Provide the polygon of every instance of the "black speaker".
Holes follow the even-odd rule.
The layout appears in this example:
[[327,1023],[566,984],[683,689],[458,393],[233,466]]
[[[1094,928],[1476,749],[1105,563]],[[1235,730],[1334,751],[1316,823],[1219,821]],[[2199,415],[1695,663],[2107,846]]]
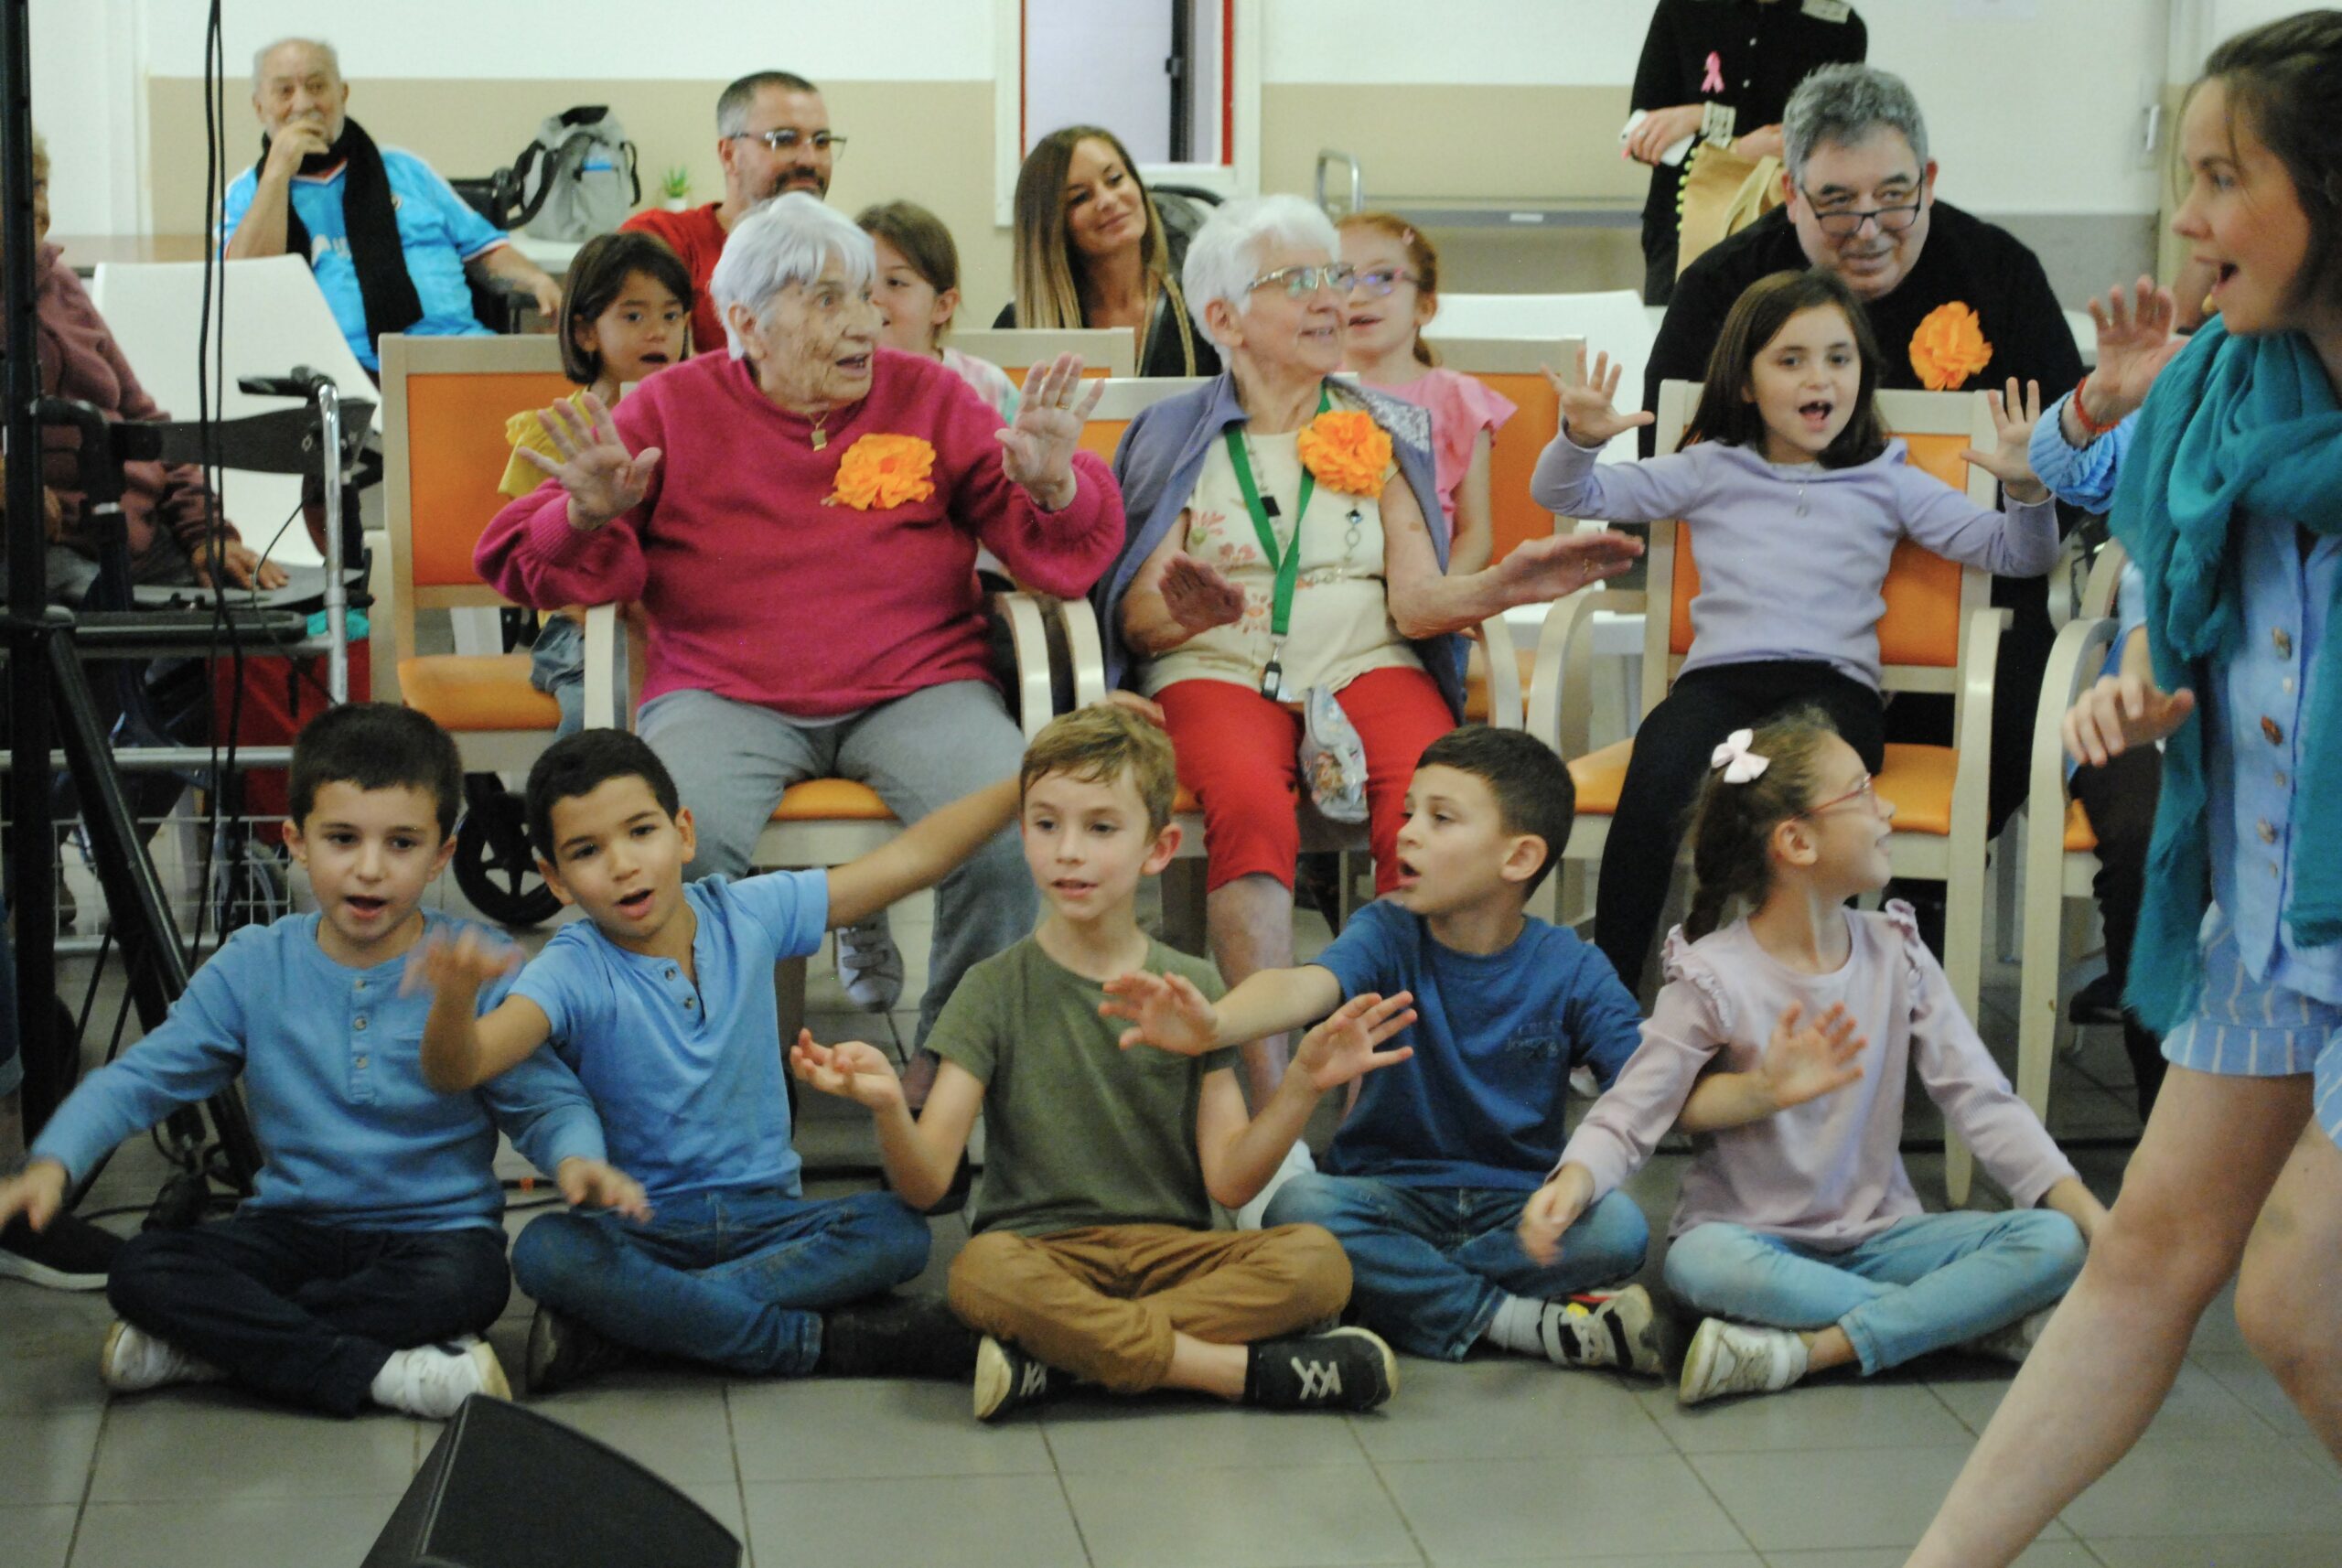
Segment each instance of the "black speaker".
[[633,1460],[559,1423],[506,1402],[475,1396],[452,1418],[360,1568],[739,1568],[742,1546],[714,1517]]

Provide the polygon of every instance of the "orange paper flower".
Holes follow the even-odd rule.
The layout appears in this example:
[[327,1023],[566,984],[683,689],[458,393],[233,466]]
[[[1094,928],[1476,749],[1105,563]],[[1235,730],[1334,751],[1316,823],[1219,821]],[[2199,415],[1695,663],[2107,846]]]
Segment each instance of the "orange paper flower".
[[1301,461],[1317,481],[1341,493],[1356,496],[1379,495],[1392,464],[1392,446],[1389,435],[1378,426],[1370,414],[1362,411],[1334,410],[1320,413],[1297,435],[1296,449]]
[[876,433],[858,438],[842,456],[836,476],[836,489],[822,504],[843,505],[861,510],[889,509],[932,497],[935,488],[929,478],[936,458],[933,447],[921,437]]
[[1934,309],[1918,324],[1909,345],[1909,361],[1925,388],[1931,391],[1957,390],[1992,361],[1993,347],[1983,338],[1978,315],[1963,302],[1950,301]]

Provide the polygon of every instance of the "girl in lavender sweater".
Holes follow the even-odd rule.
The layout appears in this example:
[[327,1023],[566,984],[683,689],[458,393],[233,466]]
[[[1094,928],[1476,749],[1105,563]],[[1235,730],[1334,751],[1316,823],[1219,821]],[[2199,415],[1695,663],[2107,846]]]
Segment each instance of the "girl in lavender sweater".
[[1531,489],[1539,504],[1565,516],[1629,521],[1682,519],[1696,552],[1701,589],[1691,608],[1693,639],[1671,692],[1641,723],[1600,869],[1595,938],[1630,990],[1638,990],[1650,939],[1663,908],[1681,823],[1710,749],[1727,734],[1799,703],[1821,706],[1872,772],[1882,767],[1884,740],[1877,627],[1892,552],[1906,536],[1934,553],[2004,576],[2042,575],[2057,562],[2058,543],[2053,502],[2030,468],[2027,446],[2040,396],[1989,393],[2000,438],[1996,451],[1963,454],[2006,483],[2010,510],[1984,510],[1907,461],[1904,443],[1889,437],[1874,403],[1881,360],[1859,301],[1833,273],[1778,273],[1751,285],[1726,317],[1682,451],[1644,461],[1595,467],[1596,451],[1613,435],[1653,422],[1651,413],[1617,413],[1611,404],[1619,377],[1604,358],[1574,386],[1558,381],[1564,426],[1541,457]]
[[[1667,979],[1636,1053],[1563,1150],[1554,1173],[1526,1207],[1519,1231],[1529,1253],[1549,1264],[1568,1225],[1643,1165],[1671,1125],[1693,1135],[1664,1268],[1672,1293],[1703,1316],[1681,1375],[1681,1402],[1782,1390],[1815,1371],[1856,1363],[1864,1376],[1951,1345],[2019,1359],[2082,1266],[2086,1243],[2106,1213],[1991,1058],[1901,903],[1872,914],[1847,908],[1847,900],[1885,886],[1891,807],[1876,799],[1864,764],[1818,709],[1803,709],[1719,744],[1693,823],[1695,902],[1663,954]],[[2011,1211],[1925,1214],[1899,1157],[1906,1084],[1914,1068],[1928,1095],[2013,1201]],[[1749,912],[1718,929],[1730,905]]]

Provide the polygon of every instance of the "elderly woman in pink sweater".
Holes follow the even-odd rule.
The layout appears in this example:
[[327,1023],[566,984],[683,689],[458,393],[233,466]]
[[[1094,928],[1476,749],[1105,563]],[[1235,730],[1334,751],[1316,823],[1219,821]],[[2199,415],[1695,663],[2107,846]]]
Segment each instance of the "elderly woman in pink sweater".
[[[706,354],[649,377],[612,412],[588,397],[584,416],[559,406],[544,414],[561,457],[540,461],[550,479],[497,516],[477,547],[482,575],[511,597],[540,607],[640,600],[650,625],[639,730],[672,772],[698,828],[697,874],[740,875],[781,791],[811,777],[866,781],[905,822],[1017,769],[1023,741],[989,672],[975,553],[989,546],[1020,582],[1058,596],[1080,596],[1113,559],[1124,536],[1122,499],[1103,463],[1076,449],[1087,402],[1071,356],[1032,374],[1012,426],[944,365],[879,347],[871,241],[848,220],[801,192],[769,201],[735,227],[709,285],[729,335],[729,355]],[[1004,833],[940,885],[930,983],[919,1013],[921,1040],[964,969],[1029,931],[1037,897],[1013,835]]]

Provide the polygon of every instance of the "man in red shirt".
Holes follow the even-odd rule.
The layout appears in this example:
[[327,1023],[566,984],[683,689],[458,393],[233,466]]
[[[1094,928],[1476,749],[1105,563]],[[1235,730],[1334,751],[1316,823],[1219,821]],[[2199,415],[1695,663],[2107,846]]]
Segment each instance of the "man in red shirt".
[[728,338],[707,286],[730,230],[754,207],[785,191],[802,190],[824,198],[831,183],[835,157],[846,139],[833,134],[823,100],[813,83],[793,73],[770,70],[744,76],[725,88],[716,102],[717,154],[724,174],[724,199],[680,212],[654,209],[631,215],[620,229],[649,232],[666,242],[686,263],[697,294],[692,323],[692,352],[726,350]]

